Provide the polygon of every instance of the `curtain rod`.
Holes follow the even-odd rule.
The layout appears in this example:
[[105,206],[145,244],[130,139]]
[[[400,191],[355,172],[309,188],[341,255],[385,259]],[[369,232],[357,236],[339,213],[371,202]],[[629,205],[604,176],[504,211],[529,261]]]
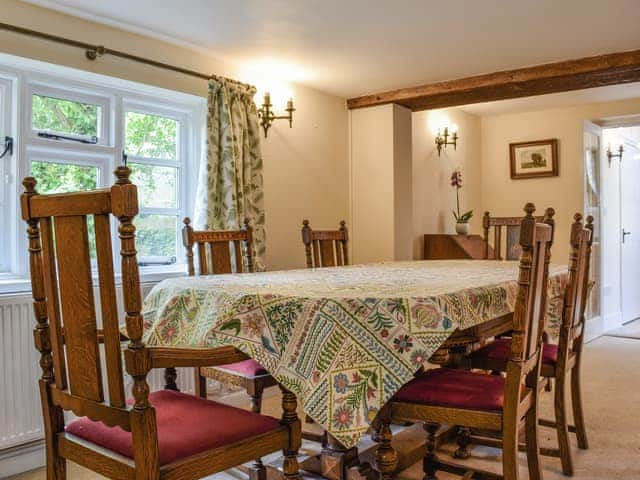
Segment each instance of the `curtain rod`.
[[171,71],[206,80],[214,79],[219,80],[225,80],[252,89],[251,85],[232,79],[226,77],[213,74],[206,74],[192,70],[161,62],[112,49],[99,45],[95,45],[55,35],[45,33],[17,26],[0,22],[0,29],[53,42],[85,50],[85,54],[88,60],[94,61],[99,57],[107,54],[154,67]]

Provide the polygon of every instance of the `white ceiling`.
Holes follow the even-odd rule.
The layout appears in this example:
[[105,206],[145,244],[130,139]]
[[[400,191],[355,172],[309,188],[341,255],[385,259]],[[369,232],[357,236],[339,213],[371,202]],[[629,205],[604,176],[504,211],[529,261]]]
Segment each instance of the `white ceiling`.
[[640,48],[640,1],[635,0],[412,0],[91,0],[25,0],[32,3],[123,28],[202,48],[221,60],[237,64],[241,67],[268,59],[291,66],[285,69],[290,80],[345,97],[567,59]]

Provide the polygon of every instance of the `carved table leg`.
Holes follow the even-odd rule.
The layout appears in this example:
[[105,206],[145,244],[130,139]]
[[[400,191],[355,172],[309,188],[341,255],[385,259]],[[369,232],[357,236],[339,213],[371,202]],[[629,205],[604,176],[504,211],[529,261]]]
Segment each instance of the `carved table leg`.
[[177,372],[175,368],[166,368],[164,372],[165,385],[164,389],[179,391],[176,383],[177,377]]

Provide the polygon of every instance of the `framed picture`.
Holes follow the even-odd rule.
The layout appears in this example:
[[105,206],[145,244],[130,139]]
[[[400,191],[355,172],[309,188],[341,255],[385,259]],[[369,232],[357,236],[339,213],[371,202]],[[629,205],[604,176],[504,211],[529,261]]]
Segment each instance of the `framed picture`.
[[548,139],[539,141],[516,143],[510,143],[510,155],[511,179],[519,179],[558,176],[558,139]]

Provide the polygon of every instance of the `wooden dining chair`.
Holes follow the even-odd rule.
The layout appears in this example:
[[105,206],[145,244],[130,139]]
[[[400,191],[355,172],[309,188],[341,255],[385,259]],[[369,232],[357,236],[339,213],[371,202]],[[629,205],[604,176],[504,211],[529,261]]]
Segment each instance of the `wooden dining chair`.
[[[196,275],[196,271],[194,259],[194,247],[198,253],[198,275],[242,273],[253,271],[251,243],[252,239],[252,230],[249,221],[245,219],[242,229],[231,231],[197,231],[192,228],[190,219],[185,217],[182,235],[186,251],[189,277]],[[197,368],[195,374],[195,394],[203,399],[207,397],[206,379],[216,380],[226,385],[232,385],[240,387],[246,390],[251,400],[251,411],[260,414],[264,389],[278,384],[274,379],[256,360],[248,359],[240,362],[222,365],[215,367],[205,367]],[[168,371],[165,376],[169,377],[175,373]]]
[[305,248],[306,264],[308,268],[316,268],[349,265],[348,246],[348,231],[344,220],[340,222],[340,226],[338,230],[312,230],[309,224],[309,220],[303,220],[302,234],[302,238]]
[[[520,256],[519,234],[521,217],[492,217],[487,210],[483,217],[483,226],[484,258],[487,259],[503,260],[502,238],[504,233],[505,240],[504,259],[509,260],[518,260]],[[493,240],[493,246],[490,245],[489,234],[491,227],[494,231]],[[537,221],[542,222],[544,217],[536,217]]]
[[[47,479],[52,480],[66,479],[66,461],[70,460],[109,478],[140,480],[153,479],[202,478],[281,449],[284,453],[284,475],[291,480],[298,478],[297,451],[300,445],[300,424],[296,412],[296,397],[284,390],[282,421],[269,417],[178,392],[166,390],[150,393],[146,376],[152,368],[181,367],[225,364],[247,358],[232,346],[213,350],[147,347],[142,340],[143,324],[138,266],[136,256],[134,219],[138,212],[137,188],[129,180],[130,170],[123,166],[116,170],[117,182],[109,189],[40,196],[36,190],[36,179],[29,177],[24,180],[25,191],[21,198],[22,215],[28,226],[30,269],[36,326],[34,336],[42,373],[39,383],[45,434]],[[123,375],[119,314],[111,242],[111,217],[117,218],[120,243],[122,286],[128,344],[124,352],[125,370],[133,378],[132,399],[126,400]],[[93,285],[89,241],[88,217],[93,217],[94,225],[98,281]],[[97,288],[103,329],[99,329],[93,288]],[[261,464],[252,470],[253,479],[265,478],[265,468]],[[65,425],[64,411],[69,411],[82,418]]]
[[[560,458],[564,475],[573,475],[573,462],[568,433],[572,432],[576,434],[579,448],[588,449],[588,443],[584,420],[580,380],[581,376],[580,371],[584,337],[585,315],[589,286],[589,276],[593,226],[593,217],[588,216],[586,228],[582,226],[582,214],[576,213],[571,229],[568,269],[568,283],[565,292],[564,308],[558,344],[543,344],[541,376],[545,379],[552,380],[555,384],[555,421],[540,419],[540,425],[556,429],[559,448],[543,448],[541,453]],[[507,367],[512,338],[500,338],[470,354],[468,366],[479,369],[504,372]],[[574,426],[568,424],[568,411],[567,384],[570,384]],[[491,445],[493,440],[471,435],[471,442]]]
[[[317,268],[349,265],[348,246],[348,231],[345,220],[340,221],[340,226],[338,230],[315,230],[311,229],[309,220],[304,219],[301,232],[302,236],[302,240],[305,247],[305,255],[307,268]],[[325,432],[320,440],[323,445],[326,445],[327,437]],[[305,419],[305,423],[314,423],[313,419],[307,415]]]
[[[528,203],[525,207],[526,215],[521,221],[520,245],[522,249],[516,301],[514,309],[514,330],[506,377],[459,369],[439,368],[428,370],[401,388],[380,412],[374,439],[378,444],[376,455],[376,465],[383,479],[391,479],[397,464],[397,455],[391,444],[392,437],[390,426],[391,421],[423,422],[427,435],[427,447],[424,459],[424,480],[435,480],[437,470],[463,475],[465,479],[478,478],[502,478],[513,480],[519,479],[518,458],[518,445],[519,431],[524,425],[529,473],[532,480],[541,478],[537,430],[538,426],[538,396],[542,386],[540,379],[542,334],[544,327],[552,232],[550,226],[536,221],[533,215],[535,207]],[[436,435],[441,424],[450,424],[501,432],[503,476],[469,468],[440,459],[436,455]]]

